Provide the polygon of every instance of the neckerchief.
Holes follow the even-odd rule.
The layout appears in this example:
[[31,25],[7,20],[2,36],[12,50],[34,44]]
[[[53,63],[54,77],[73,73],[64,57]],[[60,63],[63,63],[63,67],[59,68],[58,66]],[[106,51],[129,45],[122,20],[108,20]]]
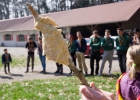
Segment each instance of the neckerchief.
[[98,40],[96,36],[95,39],[94,37],[92,43],[93,41],[93,45],[94,44],[98,42]]
[[[122,78],[126,73],[123,73],[118,79],[116,84],[116,88],[118,99],[119,100],[124,100],[121,94],[121,91],[120,82]],[[136,99],[139,100],[140,100],[140,96]]]
[[110,42],[110,38],[106,38],[105,41],[106,39],[106,44],[109,44]]
[[124,41],[124,37],[120,37],[119,35],[118,40],[121,47],[123,42]]

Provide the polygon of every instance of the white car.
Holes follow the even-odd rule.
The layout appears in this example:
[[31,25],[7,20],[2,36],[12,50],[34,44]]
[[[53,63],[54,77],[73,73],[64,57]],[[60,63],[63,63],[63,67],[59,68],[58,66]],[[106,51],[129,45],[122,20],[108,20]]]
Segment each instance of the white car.
[[111,37],[114,41],[114,53],[116,56],[117,52],[116,47],[116,43],[115,38],[116,40],[117,36],[111,36]]

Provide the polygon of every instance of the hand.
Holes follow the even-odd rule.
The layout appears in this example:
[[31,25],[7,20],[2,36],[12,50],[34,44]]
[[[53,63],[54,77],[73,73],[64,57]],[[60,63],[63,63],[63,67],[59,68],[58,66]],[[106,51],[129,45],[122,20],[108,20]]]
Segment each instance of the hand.
[[89,87],[82,85],[80,87],[80,89],[79,89],[82,94],[82,100],[115,100],[115,98],[114,94],[103,90],[98,89],[94,84],[92,81],[90,84],[90,87]]
[[34,52],[34,48],[33,50],[30,51],[33,52]]

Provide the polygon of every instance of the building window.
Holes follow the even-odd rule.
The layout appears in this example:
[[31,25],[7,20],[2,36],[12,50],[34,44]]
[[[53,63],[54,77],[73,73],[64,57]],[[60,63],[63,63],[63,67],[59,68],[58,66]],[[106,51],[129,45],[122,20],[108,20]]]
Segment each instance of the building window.
[[20,42],[25,41],[25,39],[24,35],[20,34],[19,36],[18,34],[18,41],[22,41]]
[[4,40],[7,41],[11,41],[12,40],[12,36],[10,34],[6,34],[5,36],[4,34]]

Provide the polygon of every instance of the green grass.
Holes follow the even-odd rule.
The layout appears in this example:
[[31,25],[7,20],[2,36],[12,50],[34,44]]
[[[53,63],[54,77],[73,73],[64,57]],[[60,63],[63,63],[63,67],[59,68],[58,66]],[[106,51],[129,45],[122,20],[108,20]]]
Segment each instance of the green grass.
[[[22,55],[24,56],[15,56],[11,55],[12,59],[12,63],[9,65],[12,67],[26,67],[27,57],[27,56]],[[39,64],[40,63],[39,58],[40,57],[35,57],[35,65]],[[1,60],[0,58],[0,68],[4,66],[3,65]],[[0,57],[1,58],[1,54]]]
[[[26,81],[9,83],[0,84],[0,100],[78,100],[80,99],[79,86],[80,86],[79,83],[80,83],[77,77],[71,76],[73,77],[67,77],[55,79],[40,80]],[[105,76],[99,76],[101,77],[96,76],[92,77],[94,76],[87,77],[88,82],[93,82],[101,89],[103,89],[110,92],[115,93],[115,87],[116,81],[119,75],[115,74],[115,75],[111,77]]]

